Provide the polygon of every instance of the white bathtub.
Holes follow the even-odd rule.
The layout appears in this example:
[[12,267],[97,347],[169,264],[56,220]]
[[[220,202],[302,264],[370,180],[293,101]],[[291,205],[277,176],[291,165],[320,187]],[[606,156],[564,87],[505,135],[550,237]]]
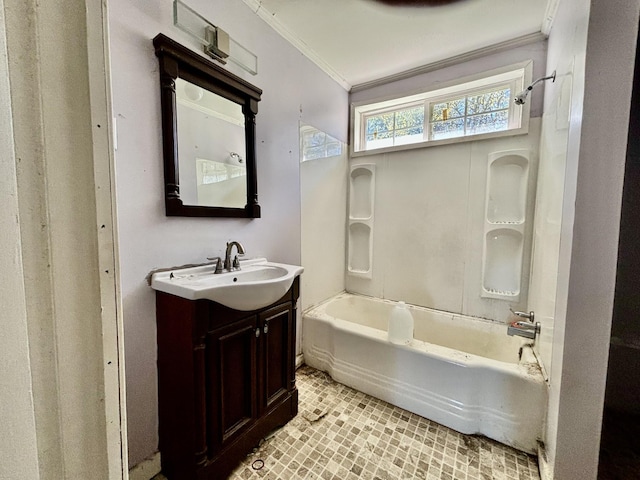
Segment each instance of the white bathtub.
[[537,453],[537,440],[541,434],[546,403],[546,386],[530,347],[524,346],[521,361],[518,352],[528,341],[524,338],[507,336],[507,327],[493,322],[419,307],[409,306],[415,321],[414,339],[410,345],[396,345],[387,341],[387,323],[394,302],[344,293],[308,310],[303,314],[303,353],[305,363],[328,373],[337,381],[466,434],[480,434],[529,453]]

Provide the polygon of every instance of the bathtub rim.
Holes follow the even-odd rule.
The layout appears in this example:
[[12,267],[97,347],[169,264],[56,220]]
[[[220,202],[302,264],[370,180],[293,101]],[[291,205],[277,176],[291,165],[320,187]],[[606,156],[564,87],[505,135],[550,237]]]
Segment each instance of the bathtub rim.
[[[398,301],[379,298],[350,292],[343,291],[308,308],[302,312],[302,333],[304,337],[304,318],[309,316],[316,320],[329,323],[333,329],[361,335],[365,335],[377,343],[386,344],[391,344],[396,348],[413,351],[418,351],[422,354],[437,360],[467,368],[488,368],[494,371],[515,375],[544,383],[545,379],[532,343],[522,339],[523,354],[520,361],[516,363],[503,361],[420,340],[413,339],[409,344],[400,344],[389,342],[386,331],[335,317],[326,313],[326,305],[338,299],[352,296],[362,298],[373,302],[391,305],[396,305]],[[468,318],[474,321],[495,327],[501,323],[481,317],[476,317],[410,304],[406,305],[411,309],[417,309],[436,313]],[[507,324],[505,322],[505,338]]]

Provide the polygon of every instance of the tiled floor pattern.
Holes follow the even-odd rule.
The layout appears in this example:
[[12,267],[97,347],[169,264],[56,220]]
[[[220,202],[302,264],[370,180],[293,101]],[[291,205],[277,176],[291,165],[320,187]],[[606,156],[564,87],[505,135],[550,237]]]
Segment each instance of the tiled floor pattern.
[[308,367],[303,367],[297,371],[297,382],[300,398],[298,416],[263,442],[231,475],[230,480],[270,479],[274,480],[320,479],[325,480],[389,480],[412,479],[443,480],[527,480],[540,478],[535,458],[483,437],[463,435],[433,422],[335,382],[326,374]]
[[[325,374],[306,366],[297,371],[297,384],[300,394],[299,415],[265,442],[243,462],[230,478],[234,480],[244,480],[261,478],[277,480],[300,479],[349,480],[367,479],[388,480],[409,479],[458,480],[539,479],[536,459],[485,438],[464,435],[335,382]],[[257,471],[252,466],[257,459],[264,460],[264,467]]]

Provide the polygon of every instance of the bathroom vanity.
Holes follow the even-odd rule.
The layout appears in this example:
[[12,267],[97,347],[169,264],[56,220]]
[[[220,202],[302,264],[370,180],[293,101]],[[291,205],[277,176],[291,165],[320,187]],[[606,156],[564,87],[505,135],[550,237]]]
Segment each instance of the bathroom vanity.
[[156,289],[160,448],[163,474],[170,480],[204,480],[225,479],[240,462],[268,433],[292,419],[298,412],[298,394],[295,384],[295,340],[296,302],[299,296],[299,273],[293,279],[286,293],[268,305],[249,311],[234,309],[209,299],[189,299]]

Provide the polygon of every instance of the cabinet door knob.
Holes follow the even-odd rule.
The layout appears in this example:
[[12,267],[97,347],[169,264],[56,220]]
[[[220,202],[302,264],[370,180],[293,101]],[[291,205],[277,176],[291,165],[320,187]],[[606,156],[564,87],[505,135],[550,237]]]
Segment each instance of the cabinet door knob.
[[260,335],[260,328],[256,328],[255,333],[256,338],[258,338]]
[[264,334],[267,334],[269,329],[268,324],[269,323],[266,323],[263,329]]

